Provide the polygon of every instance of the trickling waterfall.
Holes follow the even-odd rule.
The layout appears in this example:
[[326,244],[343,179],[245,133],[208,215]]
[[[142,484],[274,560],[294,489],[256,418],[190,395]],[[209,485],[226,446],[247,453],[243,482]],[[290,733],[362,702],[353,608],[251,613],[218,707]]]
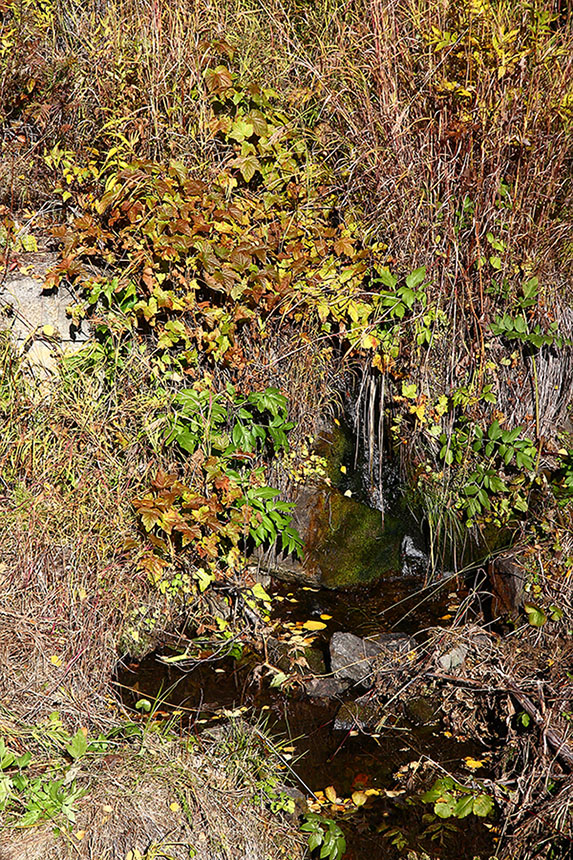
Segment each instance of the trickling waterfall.
[[358,394],[353,409],[354,430],[356,439],[354,469],[362,467],[363,479],[370,503],[381,512],[383,521],[389,502],[388,495],[389,469],[384,457],[384,413],[386,390],[385,374],[374,373],[369,366],[363,374]]

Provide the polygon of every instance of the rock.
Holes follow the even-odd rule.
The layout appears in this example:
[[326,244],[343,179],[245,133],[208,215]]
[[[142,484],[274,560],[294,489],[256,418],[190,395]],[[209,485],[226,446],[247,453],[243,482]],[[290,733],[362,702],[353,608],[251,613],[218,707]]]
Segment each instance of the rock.
[[324,657],[321,651],[315,648],[308,647],[304,649],[303,655],[308,665],[309,671],[316,675],[320,675],[326,672],[326,667]]
[[387,515],[383,521],[380,511],[372,509],[332,487],[317,481],[294,489],[289,499],[296,505],[293,515],[293,523],[304,542],[305,554],[302,560],[278,551],[276,547],[266,551],[258,549],[253,554],[262,569],[279,578],[311,585],[321,585],[330,589],[347,588],[369,583],[390,572],[394,576],[400,565],[399,550],[403,527],[401,520]]
[[459,644],[438,658],[439,667],[444,671],[450,672],[461,667],[464,662],[468,652],[468,648],[464,644]]
[[34,276],[19,273],[10,275],[0,291],[0,325],[11,333],[16,350],[23,356],[25,366],[34,378],[41,382],[52,376],[56,372],[59,359],[63,355],[81,348],[89,337],[88,325],[76,326],[66,312],[67,307],[77,302],[77,297],[63,284],[51,290],[44,290],[44,280],[48,268],[56,262],[56,256],[49,254],[28,254],[27,258],[31,260],[36,270]]
[[335,698],[343,694],[350,687],[350,681],[329,677],[323,677],[317,676],[305,681],[304,684],[307,695],[312,698]]
[[426,697],[419,697],[406,701],[404,705],[404,709],[406,716],[411,723],[419,726],[436,724],[439,720],[439,705]]
[[335,678],[346,678],[356,683],[368,686],[371,682],[371,678],[376,659],[384,655],[393,662],[398,658],[402,657],[415,647],[415,643],[410,637],[400,634],[383,633],[368,639],[363,639],[353,634],[338,632],[332,636],[330,644],[330,652],[331,670]]
[[351,702],[344,703],[340,708],[335,718],[333,729],[339,731],[350,731],[357,730],[365,732],[370,732],[375,730],[380,720],[380,709],[378,704],[370,695],[365,695]]

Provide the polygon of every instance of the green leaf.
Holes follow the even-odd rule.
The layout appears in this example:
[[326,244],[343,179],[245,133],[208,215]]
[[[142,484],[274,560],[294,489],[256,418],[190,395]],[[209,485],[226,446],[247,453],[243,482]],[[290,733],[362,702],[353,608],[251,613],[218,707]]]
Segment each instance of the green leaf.
[[501,438],[502,434],[502,431],[498,420],[495,420],[490,426],[488,430],[488,439],[495,441]]
[[545,625],[547,621],[547,617],[543,610],[532,604],[524,604],[524,610],[527,615],[528,621],[530,625],[539,628]]
[[[312,831],[308,839],[308,843],[309,851],[312,852],[322,844],[323,835],[322,831]],[[308,826],[302,826],[301,830],[309,829]]]
[[491,813],[494,808],[494,804],[493,799],[488,795],[483,794],[476,796],[473,802],[473,813],[479,817],[485,817]]
[[84,756],[87,750],[88,743],[86,735],[80,728],[73,737],[70,743],[66,746],[66,750],[74,760],[78,759]]
[[240,143],[244,140],[252,136],[254,132],[254,125],[239,117],[234,120],[228,136]]
[[426,274],[426,268],[427,267],[423,266],[413,271],[406,279],[407,286],[411,289],[415,289],[424,281]]
[[149,713],[152,707],[152,703],[147,698],[142,698],[137,701],[134,708],[142,713]]
[[454,796],[445,795],[434,804],[434,813],[440,818],[446,819],[453,816],[456,802]]
[[272,688],[278,688],[288,679],[288,675],[281,671],[278,671],[273,677],[271,681],[269,686]]
[[461,819],[466,817],[473,812],[474,796],[472,795],[462,797],[457,801],[453,811],[454,816]]
[[397,282],[397,278],[391,274],[389,270],[382,269],[384,270],[379,271],[377,275],[376,280],[384,285],[390,289],[395,289]]

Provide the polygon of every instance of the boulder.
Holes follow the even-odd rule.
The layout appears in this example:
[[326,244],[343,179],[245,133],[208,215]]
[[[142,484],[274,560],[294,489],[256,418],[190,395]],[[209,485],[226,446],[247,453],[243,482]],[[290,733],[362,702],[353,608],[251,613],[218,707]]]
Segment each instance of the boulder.
[[408,636],[400,634],[384,633],[365,639],[350,633],[337,632],[332,636],[330,644],[330,652],[331,672],[336,679],[347,679],[364,686],[370,686],[372,682],[372,675],[376,661],[384,657],[395,663],[406,654],[415,647],[415,642]]

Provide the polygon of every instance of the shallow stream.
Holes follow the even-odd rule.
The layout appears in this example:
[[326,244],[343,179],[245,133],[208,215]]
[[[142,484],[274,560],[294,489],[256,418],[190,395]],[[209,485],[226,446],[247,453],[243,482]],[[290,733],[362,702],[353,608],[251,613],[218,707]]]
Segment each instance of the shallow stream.
[[[315,792],[321,801],[325,788],[333,786],[339,799],[346,801],[347,810],[338,809],[339,822],[347,837],[347,860],[382,860],[403,855],[398,851],[403,839],[434,857],[463,858],[489,854],[492,837],[481,821],[470,816],[462,821],[448,820],[432,830],[432,822],[424,818],[432,807],[408,800],[417,773],[427,767],[426,787],[430,787],[440,769],[467,780],[464,758],[479,755],[475,743],[445,736],[439,722],[439,707],[435,716],[425,701],[404,706],[400,722],[391,721],[372,733],[353,728],[335,728],[335,719],[344,701],[356,699],[357,692],[352,690],[337,698],[310,698],[295,687],[288,692],[271,688],[261,669],[262,656],[247,652],[238,660],[231,657],[219,658],[207,651],[194,663],[185,663],[185,670],[162,662],[160,654],[151,655],[138,665],[123,668],[118,676],[125,701],[132,708],[140,698],[161,702],[161,710],[180,709],[184,723],[190,732],[220,732],[228,721],[240,717],[265,728],[281,745],[280,767],[308,798]],[[325,668],[328,672],[328,641],[336,630],[366,636],[379,631],[398,630],[409,634],[421,631],[444,614],[454,595],[447,587],[419,605],[421,597],[408,598],[413,584],[396,574],[368,587],[343,591],[274,582],[270,590],[275,598],[277,631],[288,631],[312,618],[326,617],[326,627],[313,642],[313,653],[327,655]],[[378,790],[362,808],[348,802],[354,791]],[[325,817],[336,817],[336,810],[325,804]]]

